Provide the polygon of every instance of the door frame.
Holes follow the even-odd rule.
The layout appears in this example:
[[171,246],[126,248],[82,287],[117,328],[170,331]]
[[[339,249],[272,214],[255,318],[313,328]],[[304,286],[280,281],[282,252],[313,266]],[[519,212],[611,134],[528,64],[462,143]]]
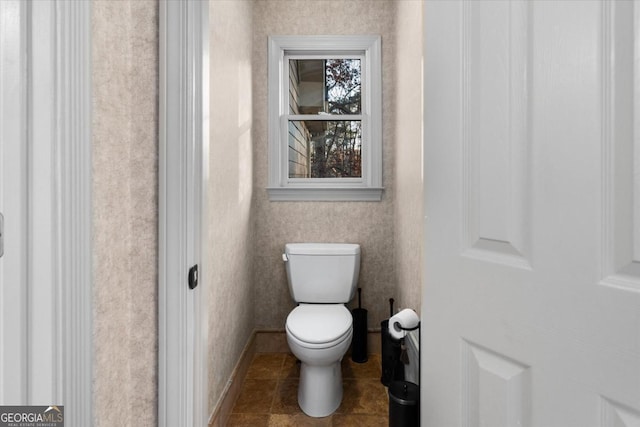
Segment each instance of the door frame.
[[[158,421],[160,427],[187,426],[206,427],[208,423],[208,390],[207,359],[208,345],[207,272],[204,260],[208,231],[206,222],[209,128],[209,102],[208,1],[164,2],[160,3],[159,33],[160,37],[159,58],[160,98],[159,115],[159,277],[158,314],[159,318],[158,359]],[[193,265],[198,265],[198,286],[191,291],[188,286],[188,272]]]
[[[27,405],[57,404],[65,406],[65,418],[69,426],[93,425],[92,266],[92,213],[91,190],[92,177],[91,108],[91,2],[57,1],[34,3],[17,1],[16,5],[22,30],[26,36],[25,46],[20,51],[20,59],[23,69],[20,97],[27,103],[21,114],[27,148],[27,184],[29,211],[27,220],[29,255],[27,265],[26,294],[27,312],[26,319],[29,336],[37,334],[48,335],[44,343],[31,338],[27,374]],[[41,401],[51,397],[50,403]]]
[[51,68],[55,74],[55,105],[52,112],[56,128],[54,158],[56,212],[51,212],[58,230],[57,253],[54,259],[62,303],[61,334],[64,352],[63,363],[64,380],[63,393],[66,417],[71,427],[94,425],[93,400],[93,309],[92,180],[92,138],[91,117],[92,113],[91,52],[91,2],[81,2],[57,0],[48,19],[54,22],[55,40],[55,54],[49,57],[52,62]]
[[93,289],[92,258],[92,159],[91,106],[92,96],[91,73],[91,3],[57,0],[54,7],[47,8],[42,18],[53,24],[54,53],[48,57],[54,82],[54,103],[51,111],[54,130],[53,145],[54,195],[51,216],[58,231],[54,235],[53,262],[57,273],[57,284],[61,297],[58,302],[61,315],[59,336],[63,343],[61,367],[64,373],[62,389],[66,420],[73,426],[93,425],[93,314],[92,293]]

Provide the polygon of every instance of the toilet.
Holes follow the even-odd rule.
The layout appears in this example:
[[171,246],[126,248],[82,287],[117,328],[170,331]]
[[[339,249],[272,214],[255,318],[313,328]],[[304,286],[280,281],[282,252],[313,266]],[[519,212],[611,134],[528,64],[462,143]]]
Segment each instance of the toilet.
[[290,293],[292,297],[298,304],[286,318],[286,334],[289,347],[293,354],[301,361],[300,376],[298,391],[298,403],[303,412],[312,417],[324,417],[330,415],[339,407],[343,396],[341,361],[350,346],[353,332],[352,323],[352,315],[345,305],[354,297],[358,279],[360,264],[360,246],[356,244],[314,243],[290,243],[285,245],[285,252],[282,257],[285,262]]

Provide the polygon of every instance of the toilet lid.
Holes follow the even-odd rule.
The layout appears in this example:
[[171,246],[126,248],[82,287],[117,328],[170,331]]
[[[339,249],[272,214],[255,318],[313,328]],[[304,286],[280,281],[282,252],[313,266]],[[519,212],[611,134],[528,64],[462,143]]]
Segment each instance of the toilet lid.
[[337,340],[348,332],[352,325],[352,316],[349,310],[343,304],[301,304],[292,311],[287,317],[286,326],[289,332],[301,341],[316,344],[325,343]]

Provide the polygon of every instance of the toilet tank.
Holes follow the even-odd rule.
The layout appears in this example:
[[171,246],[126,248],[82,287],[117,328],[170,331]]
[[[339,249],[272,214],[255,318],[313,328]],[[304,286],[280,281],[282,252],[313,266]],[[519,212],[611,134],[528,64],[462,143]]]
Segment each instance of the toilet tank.
[[298,303],[348,303],[353,297],[357,286],[360,264],[360,246],[356,244],[318,243],[290,243],[285,245],[285,253],[282,257],[285,261],[289,288],[292,298]]

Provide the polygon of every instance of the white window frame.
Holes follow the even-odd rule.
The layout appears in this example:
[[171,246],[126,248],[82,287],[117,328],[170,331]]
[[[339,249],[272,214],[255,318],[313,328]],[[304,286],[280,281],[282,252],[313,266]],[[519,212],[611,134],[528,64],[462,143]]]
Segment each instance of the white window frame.
[[[379,35],[335,36],[269,36],[269,74],[268,79],[269,101],[269,181],[267,190],[271,201],[380,201],[382,196],[382,114],[381,39]],[[362,121],[362,178],[288,178],[288,120],[297,117],[289,115],[288,74],[287,55],[323,57],[357,56],[362,58],[362,98],[361,115],[344,117]]]

